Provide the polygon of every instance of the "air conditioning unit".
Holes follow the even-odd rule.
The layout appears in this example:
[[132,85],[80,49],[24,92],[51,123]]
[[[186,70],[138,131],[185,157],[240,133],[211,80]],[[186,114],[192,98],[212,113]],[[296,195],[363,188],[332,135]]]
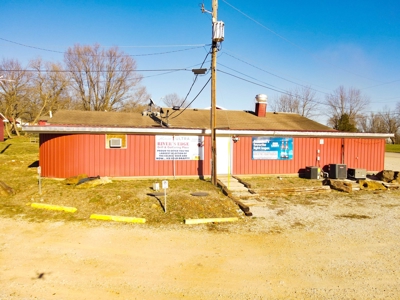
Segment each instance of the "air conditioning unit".
[[355,179],[366,179],[366,169],[359,169],[349,168],[348,171],[348,178]]
[[305,178],[310,179],[319,179],[320,177],[320,171],[319,167],[315,166],[306,166],[305,173]]
[[329,178],[336,179],[346,179],[347,177],[347,168],[346,164],[330,164],[329,171]]
[[109,147],[112,148],[121,148],[122,146],[122,139],[120,138],[110,138],[109,141]]

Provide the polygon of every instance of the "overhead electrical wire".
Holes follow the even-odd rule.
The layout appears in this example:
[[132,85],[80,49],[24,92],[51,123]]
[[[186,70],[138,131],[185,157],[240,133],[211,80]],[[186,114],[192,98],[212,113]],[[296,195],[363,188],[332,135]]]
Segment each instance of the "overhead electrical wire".
[[279,88],[275,86],[262,81],[258,79],[251,76],[245,74],[241,72],[231,68],[221,63],[217,64],[221,66],[222,66],[228,69],[237,73],[245,76],[252,79],[268,85],[270,86],[278,89]]
[[224,54],[233,58],[254,68],[278,78],[294,84],[303,87],[308,87],[314,91],[324,94],[328,94],[326,92],[320,91],[311,87],[300,84],[281,76],[261,68],[257,66],[242,59],[230,54],[225,51]]
[[[190,86],[189,90],[184,99],[179,107],[180,109],[186,101],[195,83],[196,82],[199,75],[200,74],[196,74],[191,86]],[[210,54],[210,51],[208,51],[202,63],[201,62],[200,68],[202,68],[207,59],[207,58]],[[170,116],[174,114],[177,111],[173,111]],[[189,105],[194,101],[195,100],[193,100]],[[188,106],[185,108],[186,109]],[[178,115],[180,115],[179,113]],[[203,88],[204,90],[204,87]],[[196,97],[197,99],[197,96]]]
[[[225,74],[236,78],[243,81],[262,87],[287,95],[293,95],[289,92],[278,88],[273,88],[269,86],[258,83],[241,77],[219,69],[217,71]],[[328,104],[314,100],[310,100],[310,101],[318,104],[330,106]],[[300,98],[304,99],[305,98],[300,96]]]
[[210,77],[203,87],[202,88],[194,98],[183,110],[179,112],[180,113],[171,119],[173,119],[177,117],[185,111],[197,98],[203,91],[208,84],[211,80],[211,75]]
[[350,71],[346,69],[333,64],[329,62],[318,58],[309,51],[303,47],[302,47],[277,33],[260,22],[248,15],[225,0],[220,0],[253,22],[285,41],[290,44],[306,53],[315,59],[329,65],[339,69],[353,75],[373,81],[382,83],[382,81],[367,77],[357,73]]
[[[325,95],[326,96],[330,95],[330,93],[324,92],[311,87],[312,86],[308,86],[301,84],[295,82],[279,75],[273,73],[257,66],[242,59],[230,54],[225,50],[223,54],[231,57],[252,67],[256,69],[269,74],[273,76],[281,79],[294,84],[300,86],[304,88],[309,88],[314,91]],[[362,90],[375,87],[393,83],[400,81],[400,78],[399,80],[395,80],[364,88],[360,88],[359,90]],[[255,78],[242,73],[238,71],[232,69],[220,63],[218,64],[223,66],[245,76],[251,78],[255,79]],[[395,99],[400,98],[400,97],[396,97],[392,98],[389,99]],[[370,102],[373,103],[382,103],[381,101],[379,102]],[[270,85],[270,84],[263,82],[264,83]],[[255,80],[259,81],[258,79]]]
[[[259,86],[278,92],[289,96],[293,94],[289,92],[276,87],[275,88],[271,88],[267,83],[264,83],[265,85],[249,80],[222,70],[218,69],[218,72],[220,72],[238,79],[249,83],[255,85]],[[317,104],[325,106],[332,107],[332,105],[323,102],[317,101],[313,99],[309,99],[309,101]],[[392,112],[389,114],[394,115],[400,115],[400,112]],[[364,111],[367,113],[376,112],[374,111]],[[298,97],[304,100],[305,100],[305,98],[301,96]],[[250,76],[243,74],[242,75],[252,78]],[[339,108],[339,105],[338,107],[335,108]]]
[[[187,51],[195,49],[201,48],[207,45],[208,44],[200,44],[202,45],[197,45],[190,48],[183,49],[177,50],[160,52],[156,53],[136,54],[124,54],[123,56],[137,57],[140,56],[148,56],[161,55],[174,53],[179,52]],[[0,41],[1,40],[21,46],[25,47],[39,50],[49,52],[57,53],[61,54],[65,54],[68,52],[48,49],[29,45],[13,41],[6,39],[0,37]],[[104,55],[87,54],[83,54],[86,56],[102,56]]]
[[[191,69],[183,68],[180,68],[176,69],[137,69],[119,70],[115,70],[112,72],[163,72],[168,71],[166,72],[187,71],[191,71]],[[27,69],[3,69],[5,70],[0,70],[0,72],[24,72],[22,71],[29,72],[34,72],[53,73],[59,73],[78,72],[78,71],[74,70],[47,70],[39,69],[41,70]],[[110,72],[108,71],[110,70],[91,70],[90,73]],[[81,73],[85,73],[88,71],[79,71],[80,74]]]

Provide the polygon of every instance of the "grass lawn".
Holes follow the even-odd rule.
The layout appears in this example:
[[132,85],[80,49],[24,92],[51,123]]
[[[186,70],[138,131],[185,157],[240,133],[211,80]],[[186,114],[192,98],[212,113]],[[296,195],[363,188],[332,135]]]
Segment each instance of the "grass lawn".
[[400,153],[400,144],[386,144],[385,149],[386,152],[393,152]]
[[[95,214],[127,217],[146,218],[146,224],[157,226],[171,224],[183,224],[185,219],[224,218],[239,217],[240,222],[249,220],[235,203],[223,193],[221,189],[212,185],[209,179],[204,180],[196,179],[168,179],[167,199],[162,195],[156,197],[148,195],[155,192],[152,188],[154,183],[161,183],[165,178],[112,180],[110,183],[85,189],[79,188],[74,185],[67,185],[64,179],[41,178],[41,193],[39,193],[39,183],[37,170],[39,157],[38,150],[39,144],[28,137],[16,137],[0,143],[0,180],[16,191],[14,195],[0,194],[0,216],[23,218],[34,221],[54,220],[88,222],[104,222],[90,220],[90,215]],[[265,188],[287,188],[321,186],[321,180],[311,180],[295,177],[258,176],[243,179],[255,190],[261,190]],[[268,196],[270,202],[288,201],[293,204],[300,204],[319,195],[293,195],[289,193],[284,198],[280,195]],[[31,203],[38,203],[78,208],[75,213],[32,208]],[[196,192],[206,192],[208,196],[192,196]],[[167,200],[167,212],[163,209]]]
[[[243,216],[239,208],[232,200],[225,196],[219,188],[213,186],[209,180],[191,179],[185,179],[169,180],[169,187],[167,191],[167,213],[164,212],[165,196],[154,197],[147,194],[154,193],[152,187],[155,182],[161,183],[164,178],[156,178],[145,180],[114,180],[110,183],[86,189],[81,189],[71,185],[66,185],[64,180],[41,178],[41,195],[39,189],[37,168],[38,164],[38,142],[31,142],[30,137],[16,137],[0,143],[0,180],[10,187],[15,191],[15,195],[0,194],[0,215],[12,217],[21,217],[36,221],[41,221],[49,219],[72,220],[80,221],[88,220],[91,214],[98,214],[145,218],[147,224],[181,224],[185,219],[236,217]],[[76,213],[71,213],[31,208],[30,203],[40,203],[78,208]],[[192,192],[208,192],[207,196],[200,197],[191,195]]]

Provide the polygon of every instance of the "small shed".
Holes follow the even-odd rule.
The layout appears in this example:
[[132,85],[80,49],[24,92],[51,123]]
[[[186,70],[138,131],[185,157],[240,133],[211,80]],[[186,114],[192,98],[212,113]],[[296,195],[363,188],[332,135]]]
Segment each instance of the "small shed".
[[[25,131],[39,133],[40,164],[43,176],[47,177],[64,178],[84,173],[90,176],[130,177],[205,176],[211,175],[211,145],[210,110],[200,109],[175,110],[171,108],[162,108],[141,113],[104,112],[94,111],[59,111],[51,118],[41,125],[23,127]],[[381,171],[384,167],[385,140],[389,134],[340,132],[297,114],[266,112],[266,102],[256,102],[255,111],[216,110],[216,140],[217,174],[245,175],[299,174],[308,166],[316,166],[324,170],[331,164],[346,164],[348,168],[361,168],[371,171]]]

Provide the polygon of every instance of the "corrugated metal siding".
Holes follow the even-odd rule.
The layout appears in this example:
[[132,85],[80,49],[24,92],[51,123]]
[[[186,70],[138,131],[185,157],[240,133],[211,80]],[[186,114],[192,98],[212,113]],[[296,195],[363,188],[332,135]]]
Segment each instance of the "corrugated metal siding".
[[[384,147],[385,143],[384,139],[353,139],[331,138],[294,138],[294,154],[292,160],[252,160],[252,137],[241,137],[239,142],[234,144],[233,170],[235,174],[290,174],[297,173],[307,166],[317,166],[327,171],[330,164],[337,164],[346,163],[348,168],[364,168],[371,172],[384,169]],[[318,161],[317,157],[321,158]]]
[[[42,168],[42,176],[49,177],[63,178],[85,173],[89,176],[109,176],[113,177],[124,176],[210,176],[211,164],[210,137],[204,137],[204,161],[155,161],[155,136],[137,135],[127,135],[127,149],[107,149],[105,134],[76,134],[72,135],[40,134],[40,164]],[[384,167],[384,159],[385,143],[384,139],[300,138],[294,138],[294,154],[292,160],[252,160],[252,137],[240,137],[239,141],[233,144],[233,163],[232,168],[233,174],[290,174],[297,173],[307,166],[319,166],[327,171],[328,164],[336,164],[345,163],[348,168],[363,168],[369,171],[381,171]],[[319,155],[320,160],[316,160]]]
[[[209,164],[205,162],[210,161],[210,155],[205,153],[205,161],[160,161],[155,161],[155,136],[135,135],[127,135],[127,149],[107,149],[105,135],[83,134],[68,135],[40,134],[40,163],[42,167],[42,176],[49,177],[64,178],[84,173],[90,176],[109,176],[113,177],[126,176],[188,176],[197,175],[201,176],[210,174]],[[205,149],[210,148],[209,138],[205,138]]]
[[345,163],[348,168],[360,168],[365,169],[369,171],[380,171],[384,169],[385,139],[344,139],[344,151]]

